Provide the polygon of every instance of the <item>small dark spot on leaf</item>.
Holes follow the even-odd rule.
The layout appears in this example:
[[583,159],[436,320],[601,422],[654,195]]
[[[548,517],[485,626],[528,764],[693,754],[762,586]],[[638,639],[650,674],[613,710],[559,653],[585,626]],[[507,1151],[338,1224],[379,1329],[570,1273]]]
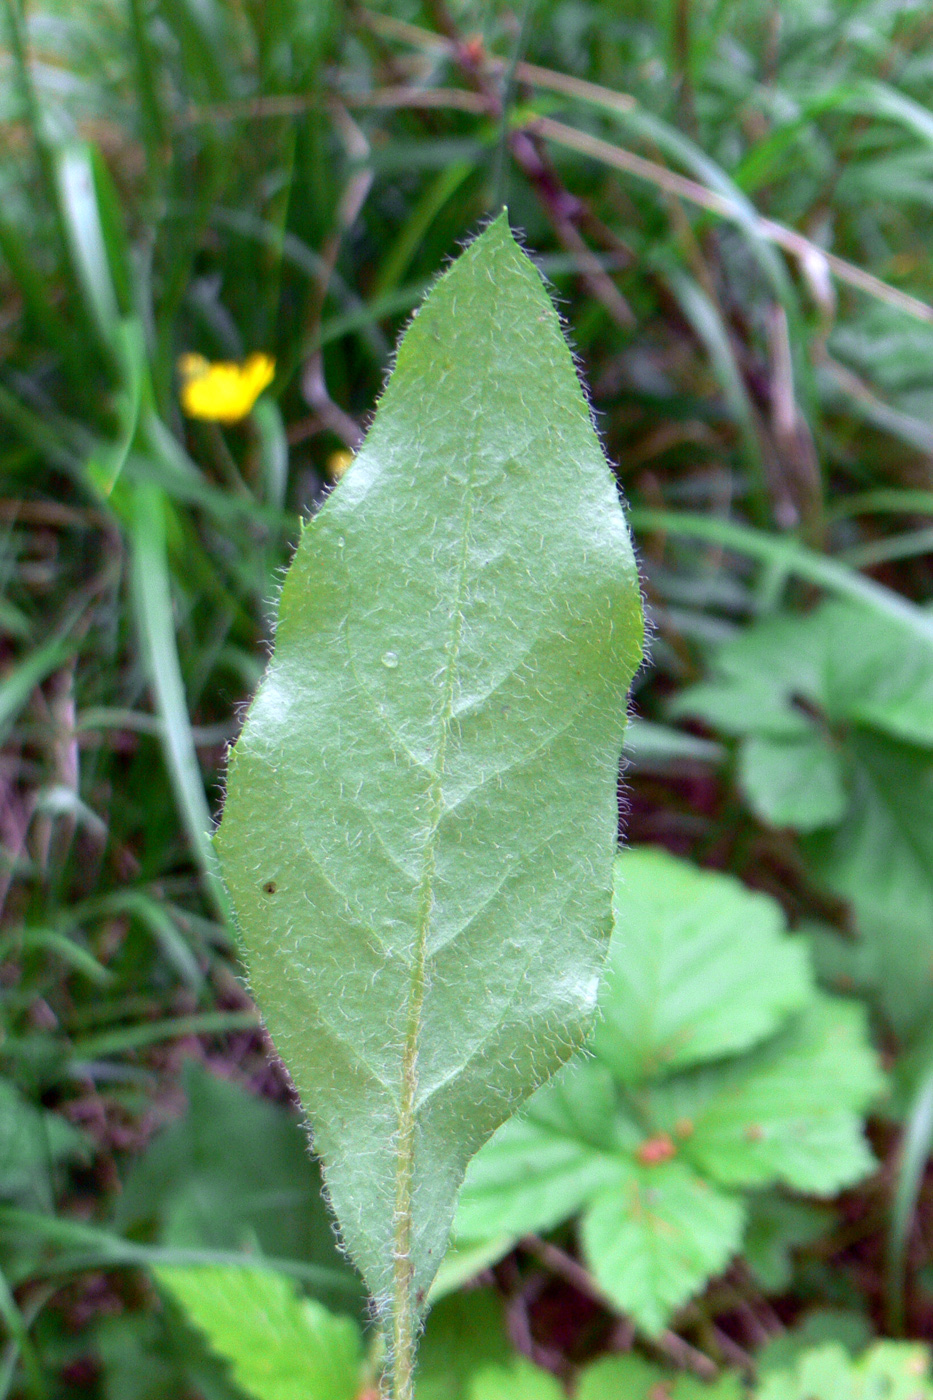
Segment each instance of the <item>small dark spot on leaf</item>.
[[424,1288],[419,1288],[416,1292],[416,1302],[419,1307],[424,1303],[425,1293]]
[[272,895],[276,893],[277,889],[277,885],[275,881],[270,880],[263,885],[264,892],[268,895]]

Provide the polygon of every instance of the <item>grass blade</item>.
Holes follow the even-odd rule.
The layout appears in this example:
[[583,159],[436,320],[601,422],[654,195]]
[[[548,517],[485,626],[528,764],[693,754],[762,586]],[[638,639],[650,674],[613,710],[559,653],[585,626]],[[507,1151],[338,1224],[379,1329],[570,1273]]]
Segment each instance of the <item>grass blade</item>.
[[765,526],[771,513],[765,467],[753,406],[747,391],[723,320],[717,308],[697,283],[674,267],[665,269],[664,275],[686,318],[707,350],[713,370],[722,390],[728,409],[736,424],[743,446],[753,485],[753,500],[758,523]]
[[62,638],[54,638],[33,651],[0,680],[0,743],[4,740],[17,716],[37,686],[64,663],[74,650],[74,645]]
[[250,1267],[267,1269],[313,1284],[355,1295],[360,1292],[360,1286],[349,1270],[336,1270],[295,1260],[266,1257],[252,1252],[245,1256],[233,1251],[142,1245],[99,1227],[13,1207],[0,1207],[0,1231],[38,1236],[52,1244],[84,1251],[82,1255],[69,1255],[32,1271],[31,1275],[67,1272],[98,1268],[204,1265],[233,1266],[245,1263]]
[[10,1335],[11,1343],[10,1355],[0,1374],[0,1397],[5,1397],[10,1391],[14,1378],[17,1355],[21,1358],[26,1375],[29,1392],[40,1399],[45,1396],[46,1390],[38,1357],[29,1337],[27,1325],[17,1304],[5,1275],[0,1271],[0,1315]]
[[902,1140],[892,1207],[887,1256],[886,1302],[889,1325],[894,1336],[904,1335],[905,1283],[907,1248],[925,1168],[933,1143],[933,1065],[921,1081],[910,1109]]
[[60,206],[68,237],[73,264],[90,318],[106,348],[113,352],[118,332],[119,308],[108,258],[101,214],[98,204],[91,147],[86,143],[72,143],[58,149],[55,158],[55,173]]
[[194,855],[204,875],[208,891],[225,921],[228,916],[228,903],[217,870],[216,860],[209,835],[213,825],[205,794],[189,718],[173,623],[173,609],[166,540],[163,496],[156,488],[140,485],[135,488],[131,533],[134,611],[153,692],[164,727],[161,735],[167,764],[180,813]]
[[907,626],[926,646],[933,646],[933,618],[908,600],[841,563],[804,547],[794,540],[772,536],[728,520],[676,512],[636,508],[630,511],[629,519],[634,528],[701,540],[784,569],[788,574],[818,585],[839,596],[849,598]]

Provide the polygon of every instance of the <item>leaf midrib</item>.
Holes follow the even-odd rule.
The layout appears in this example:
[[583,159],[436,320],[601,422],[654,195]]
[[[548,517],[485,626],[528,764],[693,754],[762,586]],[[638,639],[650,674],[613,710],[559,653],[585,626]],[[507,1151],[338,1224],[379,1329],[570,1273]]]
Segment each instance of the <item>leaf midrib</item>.
[[395,1237],[395,1349],[411,1347],[412,1337],[403,1334],[413,1330],[409,1301],[402,1307],[402,1299],[409,1300],[412,1270],[411,1250],[418,1057],[424,998],[428,938],[433,907],[437,841],[444,810],[443,780],[453,707],[453,697],[463,626],[463,610],[474,502],[477,428],[468,451],[469,470],[465,491],[465,513],[453,611],[453,626],[444,678],[444,694],[436,756],[431,779],[431,827],[425,844],[419,894],[418,920],[409,996],[408,1019],[402,1065],[402,1080],[398,1124],[398,1150],[396,1166]]

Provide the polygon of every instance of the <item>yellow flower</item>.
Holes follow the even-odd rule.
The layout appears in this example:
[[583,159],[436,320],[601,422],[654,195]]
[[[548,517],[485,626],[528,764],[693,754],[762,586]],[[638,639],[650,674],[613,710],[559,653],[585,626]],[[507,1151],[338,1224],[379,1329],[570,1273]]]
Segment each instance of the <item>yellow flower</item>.
[[253,353],[243,362],[210,362],[199,354],[187,353],[179,357],[178,369],[181,380],[180,398],[183,410],[189,417],[224,423],[235,423],[248,415],[262,392],[274,378],[275,360],[265,353]]
[[355,454],[348,450],[340,449],[331,453],[327,461],[328,470],[331,477],[334,481],[339,481],[354,460]]

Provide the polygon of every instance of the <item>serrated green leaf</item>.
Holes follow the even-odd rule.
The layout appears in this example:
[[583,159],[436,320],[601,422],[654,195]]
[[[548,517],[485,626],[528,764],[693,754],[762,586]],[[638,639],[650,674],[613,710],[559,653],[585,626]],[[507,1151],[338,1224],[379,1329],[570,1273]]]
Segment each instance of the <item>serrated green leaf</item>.
[[816,878],[852,904],[858,934],[869,946],[884,1009],[899,1032],[908,1033],[927,1022],[933,1003],[933,966],[928,951],[933,908],[933,655],[904,625],[848,603],[829,602],[805,616],[784,615],[761,622],[717,650],[712,679],[679,695],[673,712],[694,715],[740,738],[739,776],[752,808],[765,820],[805,832],[805,849]]
[[827,640],[826,693],[830,713],[879,730],[897,740],[933,748],[933,652],[917,643],[915,636],[899,625],[886,623],[860,609],[837,606],[819,611]]
[[0,1199],[31,1199],[38,1195],[43,1204],[47,1204],[52,1194],[51,1174],[53,1166],[64,1161],[85,1158],[89,1155],[89,1144],[84,1135],[58,1114],[37,1108],[28,1102],[9,1081],[0,1077]]
[[933,926],[933,759],[927,751],[866,730],[854,730],[848,740],[853,775],[850,805],[844,821],[833,831],[816,834],[806,839],[805,849],[817,877],[852,904],[858,934],[867,943],[884,1010],[901,1033],[925,1030],[933,1007],[933,959],[930,952],[930,931]]
[[640,654],[640,603],[625,521],[556,317],[536,270],[514,243],[503,215],[442,276],[409,328],[372,428],[352,466],[305,532],[283,589],[274,657],[232,757],[218,850],[240,922],[253,989],[308,1112],[343,1237],[380,1303],[401,1290],[420,1302],[443,1255],[464,1164],[483,1141],[581,1042],[591,1017],[610,924],[611,867],[617,818],[615,788],[628,682]]
[[782,1181],[799,1189],[828,1193],[861,1177],[873,1166],[859,1116],[882,1085],[860,1007],[816,995],[802,943],[785,938],[783,914],[775,902],[718,873],[700,871],[664,852],[636,848],[617,858],[616,924],[592,1042],[597,1058],[576,1061],[533,1097],[521,1117],[505,1124],[469,1165],[458,1206],[454,1236],[460,1243],[501,1240],[503,1251],[524,1234],[548,1230],[579,1213],[585,1260],[609,1297],[647,1332],[657,1332],[679,1305],[726,1263],[739,1242],[746,1217],[745,1203],[721,1190]]
[[601,1192],[582,1218],[581,1234],[588,1264],[604,1292],[650,1336],[663,1331],[671,1313],[725,1266],[740,1244],[745,1217],[741,1202],[719,1191],[679,1161],[667,1161],[648,1166],[629,1163],[618,1184]]
[[874,1333],[871,1321],[866,1313],[851,1309],[819,1307],[808,1313],[792,1327],[770,1338],[756,1354],[756,1366],[758,1377],[763,1379],[770,1371],[791,1371],[806,1352],[830,1343],[839,1345],[852,1357],[864,1351],[873,1340]]
[[903,1342],[881,1341],[872,1346],[854,1363],[843,1347],[833,1342],[806,1352],[792,1369],[770,1373],[755,1393],[755,1400],[879,1400],[931,1400],[933,1389],[929,1376],[930,1353],[924,1345]]
[[667,1371],[635,1354],[602,1357],[584,1369],[579,1378],[575,1392],[576,1400],[741,1400],[745,1393],[738,1375],[726,1373],[710,1383],[683,1373]]
[[665,1374],[662,1367],[636,1354],[603,1357],[586,1367],[579,1378],[576,1390],[576,1400],[647,1400],[652,1390],[664,1382]]
[[351,1318],[336,1316],[316,1301],[300,1297],[292,1280],[263,1268],[198,1266],[194,1267],[158,1267],[154,1272],[161,1287],[180,1305],[193,1324],[207,1337],[213,1351],[228,1362],[235,1382],[253,1400],[355,1400],[362,1387],[360,1329]]
[[669,706],[669,713],[677,717],[689,716],[703,719],[713,727],[733,735],[764,734],[777,738],[797,738],[809,732],[808,717],[791,703],[791,695],[803,696],[813,701],[821,694],[821,636],[815,636],[807,618],[785,615],[767,619],[747,629],[717,649],[712,660],[710,680],[682,691]]
[[864,1009],[858,1005],[820,996],[798,1017],[788,1030],[752,1055],[720,1068],[698,1073],[652,1091],[652,1110],[660,1126],[672,1132],[679,1122],[684,1156],[697,1168],[724,1186],[765,1185],[779,1181],[802,1191],[826,1196],[866,1175],[875,1163],[862,1132],[860,1115],[878,1094],[884,1083],[868,1039]]
[[812,988],[804,946],[785,937],[785,917],[776,901],[749,890],[728,875],[702,871],[660,850],[637,848],[617,856],[614,904],[616,930],[599,999],[600,1016],[591,1041],[595,1053],[624,1081],[632,1081],[745,1049],[773,1032],[791,1012],[802,1007]]
[[[747,1392],[741,1377],[734,1373],[725,1373],[712,1382],[706,1383],[693,1376],[680,1375],[674,1378],[670,1385],[670,1400],[745,1400]],[[654,1400],[649,1395],[645,1400]]]
[[575,1062],[554,1081],[536,1094],[521,1117],[506,1123],[470,1164],[459,1200],[455,1223],[455,1239],[467,1241],[516,1238],[525,1234],[547,1230],[573,1215],[603,1187],[619,1182],[620,1169],[615,1150],[619,1138],[614,1128],[615,1096],[607,1071],[591,1062]]
[[790,826],[800,831],[811,831],[839,823],[846,813],[847,799],[843,767],[839,753],[815,730],[794,737],[778,738],[767,735],[749,737],[741,747],[739,759],[739,778],[753,811],[765,822],[778,827]]
[[832,1221],[826,1207],[821,1208],[805,1202],[785,1199],[772,1191],[753,1196],[749,1204],[749,1220],[743,1244],[743,1258],[758,1282],[767,1292],[776,1293],[788,1289],[793,1277],[792,1250],[814,1240],[828,1229]]
[[469,1166],[454,1225],[457,1238],[490,1237],[501,1231],[516,1236],[548,1229],[581,1210],[585,1260],[608,1297],[651,1335],[663,1329],[671,1312],[728,1261],[740,1241],[744,1216],[742,1203],[717,1190],[680,1162],[660,1160],[649,1166],[637,1157],[647,1135],[624,1108],[617,1108],[605,1068],[590,1061],[576,1062],[553,1083],[538,1092],[521,1118],[505,1124]]
[[718,649],[713,661],[714,679],[680,693],[670,710],[677,715],[697,715],[729,733],[788,737],[805,732],[809,719],[800,699],[822,710],[830,723],[853,722],[868,725],[907,742],[933,747],[933,650],[918,645],[916,636],[904,626],[851,603],[830,601],[804,616],[785,614],[761,621]]
[[565,1400],[565,1391],[555,1376],[522,1357],[517,1357],[508,1365],[482,1368],[472,1378],[467,1391],[468,1400]]
[[510,1360],[514,1354],[506,1334],[502,1301],[493,1289],[477,1288],[453,1294],[431,1308],[420,1345],[416,1381],[416,1400],[466,1400],[472,1376],[482,1367],[502,1365]]

